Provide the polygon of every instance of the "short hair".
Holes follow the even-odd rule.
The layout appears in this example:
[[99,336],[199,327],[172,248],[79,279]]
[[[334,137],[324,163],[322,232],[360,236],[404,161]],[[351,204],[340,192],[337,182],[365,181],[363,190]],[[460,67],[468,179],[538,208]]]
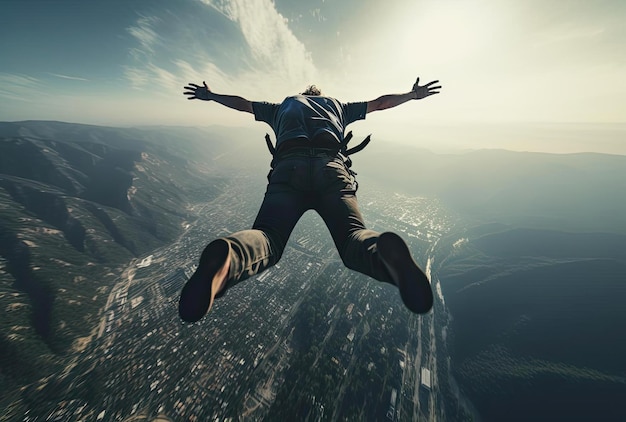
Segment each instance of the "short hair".
[[306,89],[302,94],[302,95],[306,95],[319,96],[322,94],[321,90],[315,85],[309,85]]

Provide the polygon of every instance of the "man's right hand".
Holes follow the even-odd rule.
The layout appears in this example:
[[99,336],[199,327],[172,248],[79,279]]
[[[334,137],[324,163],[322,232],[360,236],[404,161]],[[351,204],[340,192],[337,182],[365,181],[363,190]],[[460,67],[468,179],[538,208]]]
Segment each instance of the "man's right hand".
[[431,86],[440,82],[438,80],[432,81],[422,86],[419,85],[419,76],[412,88],[412,90],[415,94],[415,99],[422,99],[431,95],[438,94],[441,87],[441,85]]
[[184,87],[187,91],[184,92],[184,95],[187,95],[189,100],[198,99],[208,101],[211,99],[209,96],[212,92],[205,82],[203,80],[203,87],[193,83],[189,83],[189,85]]

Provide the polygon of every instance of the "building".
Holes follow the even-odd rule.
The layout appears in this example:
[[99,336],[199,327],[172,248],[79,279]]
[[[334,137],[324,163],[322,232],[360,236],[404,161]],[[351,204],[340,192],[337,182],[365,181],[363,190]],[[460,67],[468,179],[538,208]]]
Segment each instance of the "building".
[[430,391],[432,387],[431,378],[431,374],[430,370],[422,366],[421,371],[421,376],[420,378],[421,382],[421,386],[427,390]]

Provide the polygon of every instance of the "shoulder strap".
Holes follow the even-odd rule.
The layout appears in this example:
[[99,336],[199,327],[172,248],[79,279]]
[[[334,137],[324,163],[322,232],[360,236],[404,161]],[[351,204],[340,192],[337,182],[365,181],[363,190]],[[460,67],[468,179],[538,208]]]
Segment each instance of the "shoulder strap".
[[271,155],[274,156],[276,151],[275,147],[272,142],[268,133],[266,133],[265,136],[265,141]]
[[349,131],[344,137],[342,142],[341,144],[340,151],[344,152],[347,150],[347,146],[349,142],[352,138],[353,136],[352,131]]
[[348,156],[361,151],[362,150],[370,143],[371,139],[371,134],[370,134],[358,145],[345,151],[345,155],[347,155]]
[[371,134],[368,135],[361,143],[354,147],[349,149],[347,147],[348,143],[353,136],[351,131],[346,134],[342,143],[341,149],[340,151],[343,155],[348,156],[361,151],[370,143],[371,139]]

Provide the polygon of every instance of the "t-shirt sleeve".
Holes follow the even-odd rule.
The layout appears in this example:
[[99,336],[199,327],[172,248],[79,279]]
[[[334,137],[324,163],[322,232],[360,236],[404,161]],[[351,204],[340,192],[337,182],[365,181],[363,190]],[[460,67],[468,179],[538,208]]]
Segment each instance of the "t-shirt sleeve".
[[276,112],[280,104],[271,103],[267,102],[252,102],[252,106],[254,115],[256,121],[262,121],[268,123],[271,127],[273,124]]
[[366,114],[367,110],[367,102],[354,102],[350,103],[343,103],[344,125],[346,126],[351,123],[360,120],[365,119]]

